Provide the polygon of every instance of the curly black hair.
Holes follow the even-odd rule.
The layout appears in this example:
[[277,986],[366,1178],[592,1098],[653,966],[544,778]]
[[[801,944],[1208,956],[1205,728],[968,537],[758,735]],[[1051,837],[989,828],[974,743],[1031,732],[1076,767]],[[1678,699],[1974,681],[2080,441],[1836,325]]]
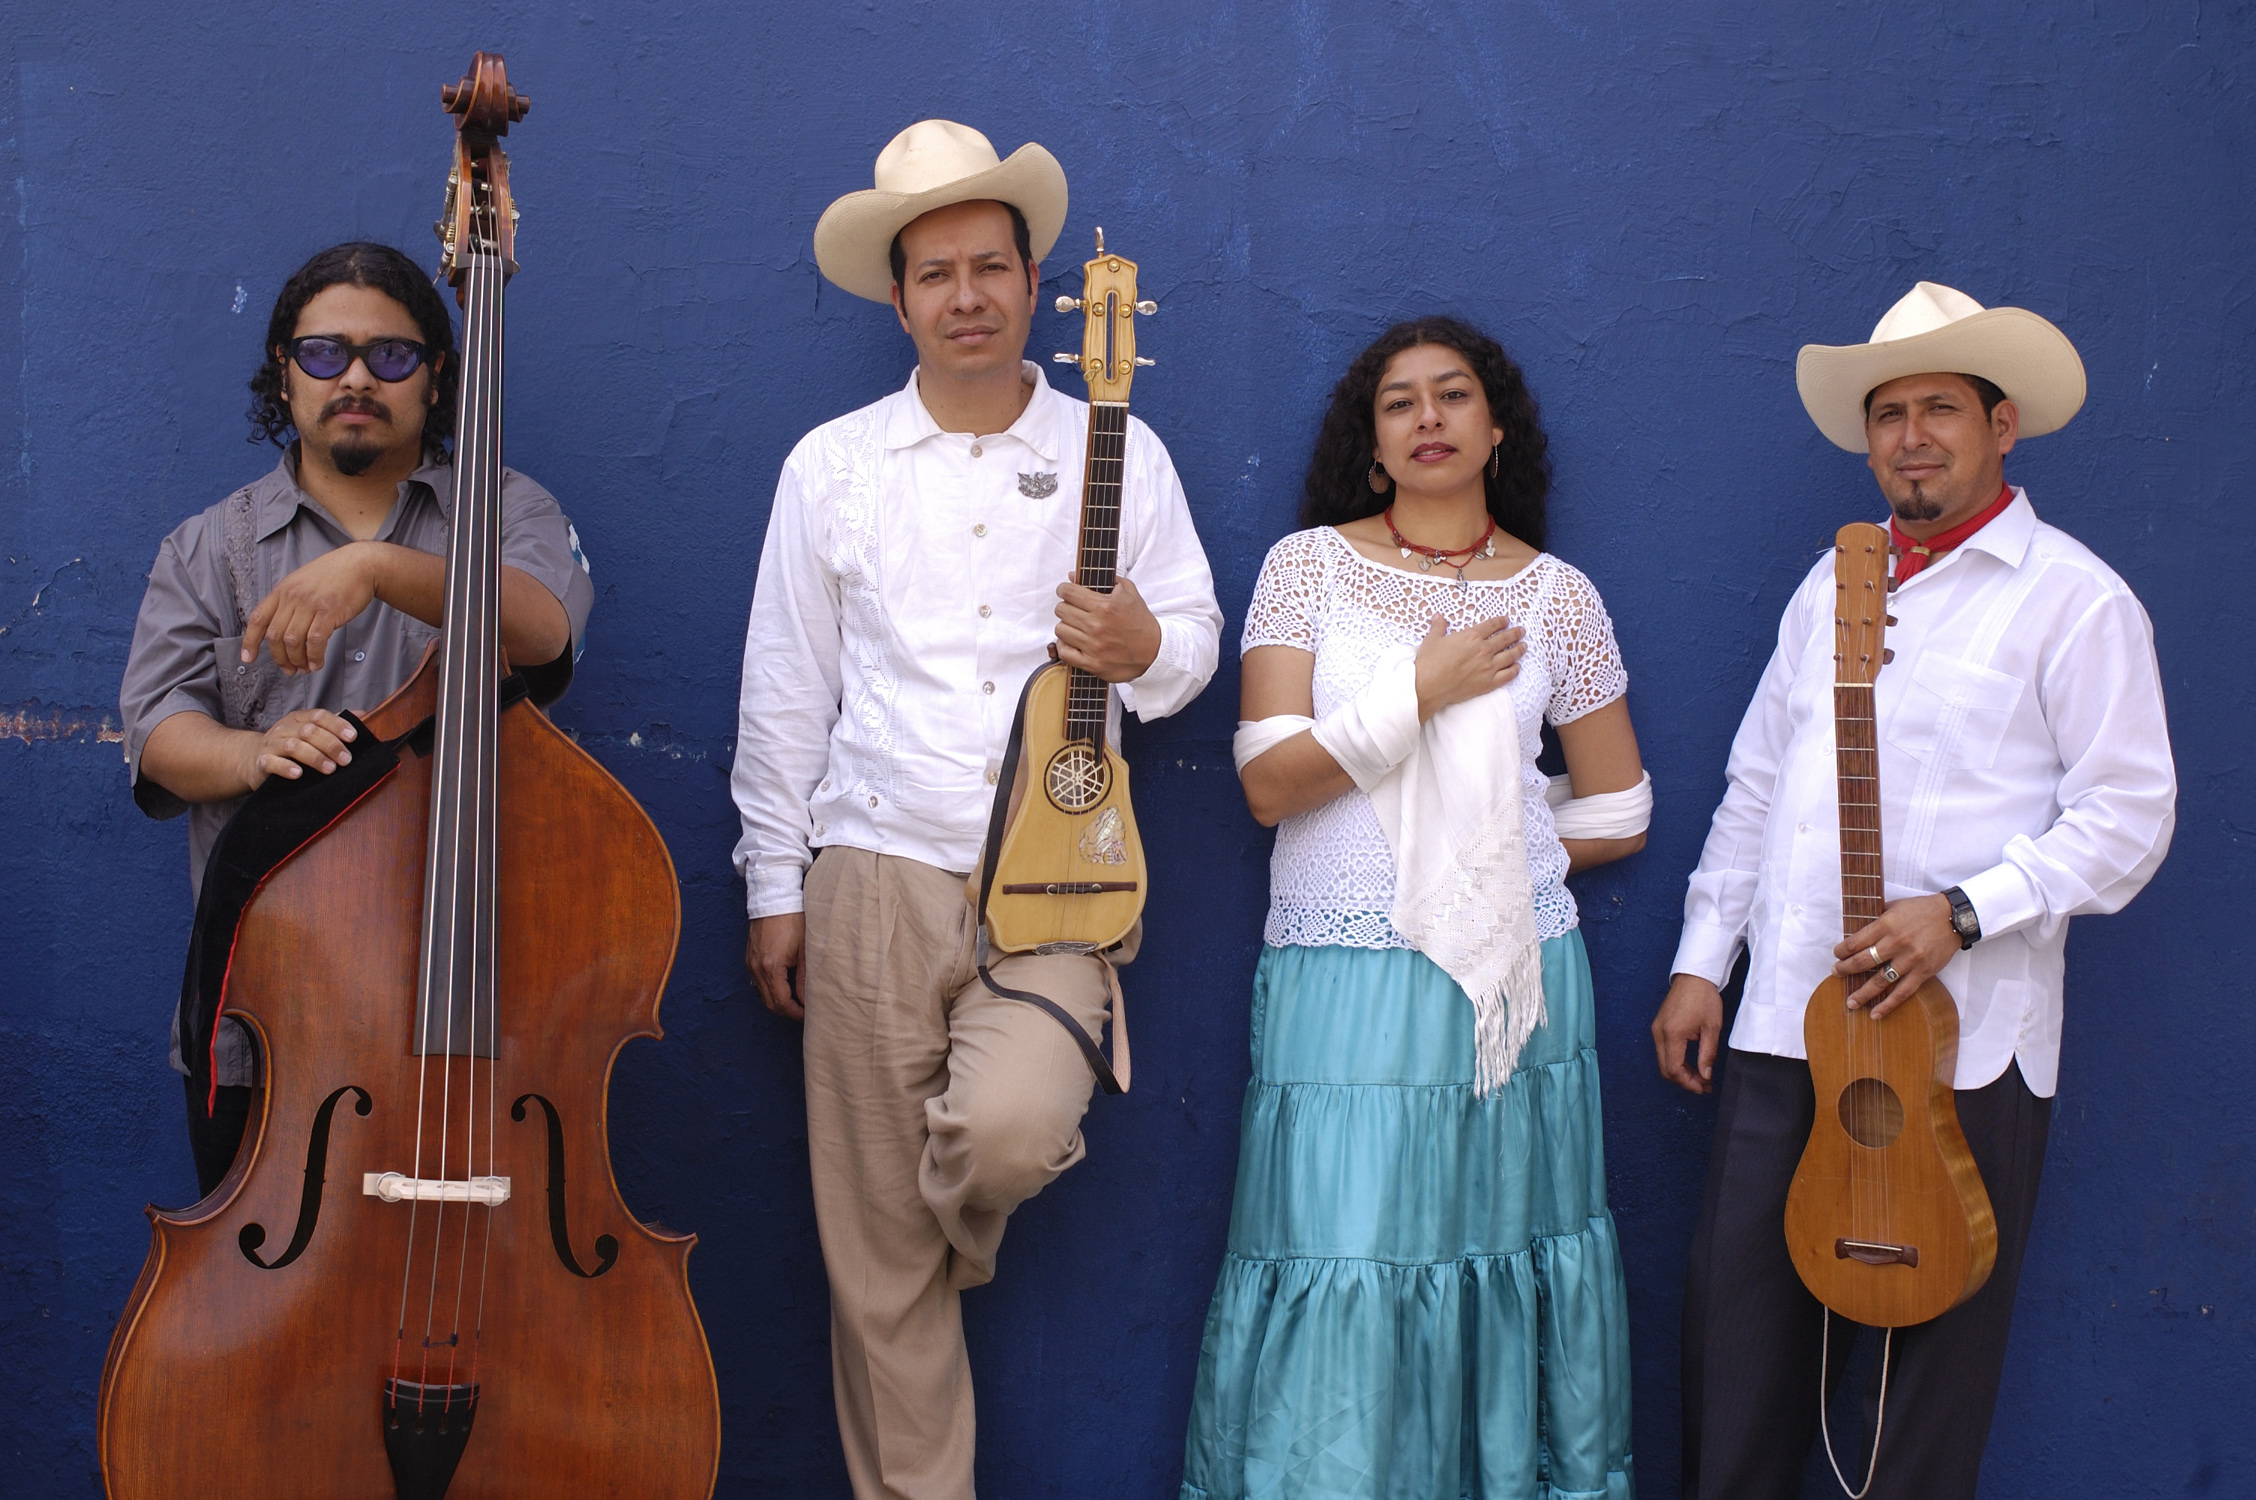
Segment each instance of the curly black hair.
[[270,316],[262,363],[249,383],[254,398],[249,410],[252,443],[269,442],[283,448],[295,427],[283,393],[283,348],[295,334],[297,321],[308,301],[331,285],[348,284],[381,291],[403,306],[416,321],[427,349],[436,400],[426,414],[422,435],[423,457],[431,463],[445,460],[457,413],[458,375],[452,324],[445,304],[429,277],[403,252],[376,242],[351,242],[320,251],[286,282]]
[[1366,479],[1376,456],[1375,395],[1388,364],[1399,353],[1418,346],[1442,346],[1464,356],[1483,385],[1494,424],[1504,431],[1494,476],[1484,472],[1487,508],[1501,529],[1540,550],[1546,538],[1546,502],[1552,474],[1538,408],[1519,367],[1498,343],[1458,318],[1431,316],[1395,324],[1357,356],[1334,388],[1316,438],[1305,479],[1300,521],[1304,527],[1342,524],[1381,513],[1391,502],[1392,483],[1386,494],[1374,493]]

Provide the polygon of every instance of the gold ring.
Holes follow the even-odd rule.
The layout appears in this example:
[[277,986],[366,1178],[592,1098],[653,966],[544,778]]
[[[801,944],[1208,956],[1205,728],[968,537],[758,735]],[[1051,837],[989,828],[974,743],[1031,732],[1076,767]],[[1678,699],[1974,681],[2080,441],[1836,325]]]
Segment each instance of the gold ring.
[[1880,966],[1885,962],[1875,944],[1866,950],[1873,960],[1874,966]]

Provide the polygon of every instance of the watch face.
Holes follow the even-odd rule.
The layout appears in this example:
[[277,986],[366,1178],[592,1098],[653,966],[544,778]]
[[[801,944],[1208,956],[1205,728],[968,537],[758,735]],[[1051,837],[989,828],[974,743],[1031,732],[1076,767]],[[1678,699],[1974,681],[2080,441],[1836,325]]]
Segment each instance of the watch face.
[[1977,921],[1975,913],[1969,908],[1952,913],[1952,922],[1955,929],[1961,936],[1970,935],[1975,930]]

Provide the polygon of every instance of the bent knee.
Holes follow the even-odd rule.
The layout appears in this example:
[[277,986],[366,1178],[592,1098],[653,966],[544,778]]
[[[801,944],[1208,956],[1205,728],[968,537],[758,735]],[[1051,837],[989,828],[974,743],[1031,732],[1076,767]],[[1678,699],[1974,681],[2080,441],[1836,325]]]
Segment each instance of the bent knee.
[[1079,1122],[1086,1103],[1041,1099],[1022,1092],[994,1091],[966,1099],[945,1095],[927,1105],[933,1144],[947,1175],[959,1179],[965,1201],[1001,1207],[1031,1196],[1080,1159],[1084,1152]]

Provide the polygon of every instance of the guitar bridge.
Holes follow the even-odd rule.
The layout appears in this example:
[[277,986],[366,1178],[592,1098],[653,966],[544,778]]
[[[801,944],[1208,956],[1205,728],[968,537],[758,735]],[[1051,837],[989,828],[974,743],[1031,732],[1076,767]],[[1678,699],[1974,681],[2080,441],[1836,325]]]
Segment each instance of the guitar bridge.
[[1902,1264],[1915,1269],[1920,1261],[1917,1247],[1839,1238],[1835,1244],[1836,1258],[1841,1259],[1852,1259],[1868,1265]]

